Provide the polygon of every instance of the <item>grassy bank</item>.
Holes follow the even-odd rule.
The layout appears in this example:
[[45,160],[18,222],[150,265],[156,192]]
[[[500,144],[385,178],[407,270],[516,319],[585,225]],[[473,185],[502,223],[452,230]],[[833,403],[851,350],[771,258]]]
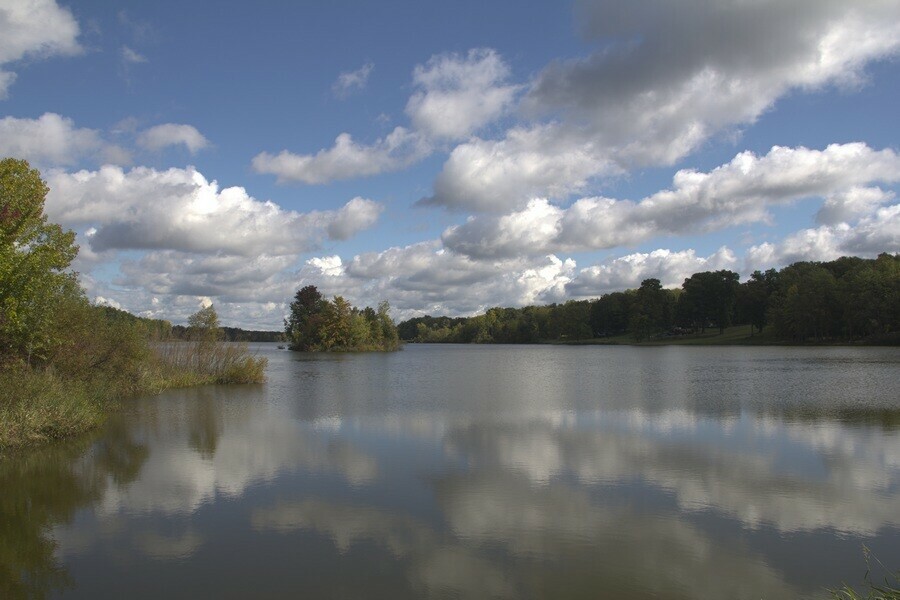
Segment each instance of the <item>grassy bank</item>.
[[80,378],[61,374],[52,368],[35,369],[24,367],[0,370],[0,451],[39,444],[75,436],[95,428],[103,423],[107,415],[129,397],[141,394],[158,393],[166,389],[210,384],[257,383],[265,380],[266,359],[252,355],[244,344],[217,342],[207,346],[191,342],[172,342],[155,345],[129,372],[109,373],[94,373],[91,377]]

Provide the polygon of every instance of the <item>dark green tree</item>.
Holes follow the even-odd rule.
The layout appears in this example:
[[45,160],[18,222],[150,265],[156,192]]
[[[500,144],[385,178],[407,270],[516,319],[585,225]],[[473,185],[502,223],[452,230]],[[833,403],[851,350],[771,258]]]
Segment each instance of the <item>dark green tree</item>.
[[677,311],[680,319],[687,320],[685,324],[702,332],[711,324],[717,325],[721,333],[732,323],[739,284],[739,274],[726,270],[695,273],[684,281]]
[[322,329],[325,319],[325,310],[327,302],[315,286],[309,285],[297,290],[294,300],[291,304],[289,317],[285,320],[285,333],[292,350],[309,351],[318,349],[322,342]]

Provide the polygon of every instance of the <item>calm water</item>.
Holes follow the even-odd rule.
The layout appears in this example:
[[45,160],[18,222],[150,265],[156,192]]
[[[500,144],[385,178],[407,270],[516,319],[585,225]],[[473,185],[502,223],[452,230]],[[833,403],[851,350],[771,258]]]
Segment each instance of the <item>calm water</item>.
[[96,436],[0,461],[0,595],[43,594],[49,597],[626,598],[826,598],[825,587],[863,580],[863,542],[892,569],[900,567],[900,354],[897,349],[813,348],[677,348],[489,346],[412,346],[393,354],[304,355],[260,345],[270,364],[268,385],[181,390],[133,402]]

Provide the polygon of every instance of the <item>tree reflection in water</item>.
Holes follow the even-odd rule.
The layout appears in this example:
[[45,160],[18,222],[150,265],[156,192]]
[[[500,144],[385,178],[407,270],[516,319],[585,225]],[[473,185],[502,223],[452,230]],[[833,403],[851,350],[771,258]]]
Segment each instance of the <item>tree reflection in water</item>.
[[103,441],[93,446],[93,459],[89,465],[81,459],[91,448],[91,437],[17,453],[0,457],[0,481],[2,485],[0,496],[0,598],[25,598],[44,597],[53,591],[74,587],[67,572],[55,557],[56,545],[51,531],[55,526],[71,522],[78,510],[100,500],[110,482],[121,487],[135,480],[149,454],[148,448],[132,439],[126,426],[112,423],[104,431]]

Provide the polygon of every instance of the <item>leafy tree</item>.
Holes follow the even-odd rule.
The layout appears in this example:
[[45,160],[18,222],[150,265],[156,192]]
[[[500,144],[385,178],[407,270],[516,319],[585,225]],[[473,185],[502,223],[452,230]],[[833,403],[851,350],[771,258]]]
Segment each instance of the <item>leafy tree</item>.
[[199,342],[218,341],[225,339],[222,330],[221,332],[220,323],[213,304],[200,309],[188,318],[188,336],[190,340]]
[[390,316],[390,304],[386,300],[379,303],[377,310],[377,321],[380,328],[380,335],[376,332],[373,337],[383,350],[396,350],[399,346],[399,336],[397,328]]
[[26,161],[7,158],[0,161],[0,364],[21,361],[29,364],[35,361],[44,362],[59,344],[61,332],[54,328],[55,308],[63,299],[78,296],[80,292],[74,274],[66,272],[77,253],[74,232],[64,230],[57,224],[49,223],[43,209],[48,188],[37,170],[31,168]]

